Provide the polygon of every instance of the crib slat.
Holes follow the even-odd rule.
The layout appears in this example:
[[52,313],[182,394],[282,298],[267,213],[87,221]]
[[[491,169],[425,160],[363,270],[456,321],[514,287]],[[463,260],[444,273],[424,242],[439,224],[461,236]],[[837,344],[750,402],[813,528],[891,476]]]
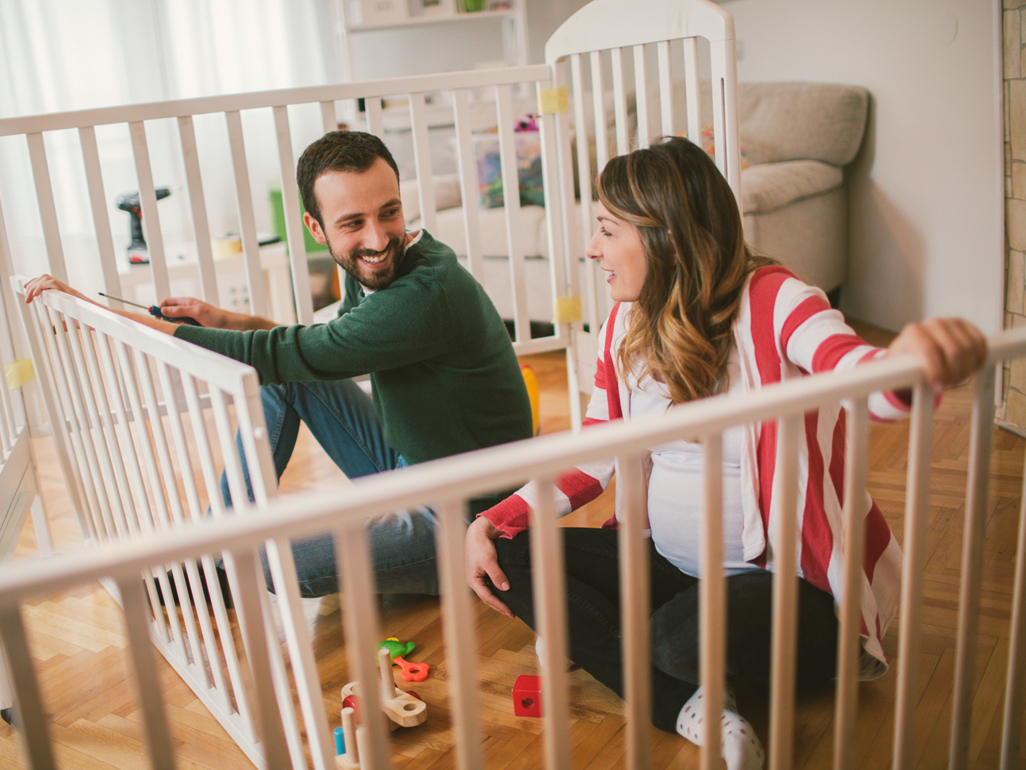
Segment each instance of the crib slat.
[[[135,390],[136,371],[123,367],[116,375],[109,345],[118,344],[103,334],[102,339],[98,339],[102,368],[112,407],[108,407],[108,414],[112,410],[116,419],[115,438],[120,447],[118,453],[129,476],[131,492],[127,499],[130,519],[136,522],[136,529],[149,532],[154,531],[152,518],[140,512],[148,509],[148,503],[151,498],[165,522],[168,514],[164,508],[164,496],[158,488],[151,497],[147,495],[128,416],[121,396],[123,387],[126,394]],[[157,608],[159,603],[152,577],[157,577],[166,598],[168,589],[166,572],[158,569],[153,573],[147,572],[144,577],[152,608]],[[170,614],[174,638],[182,638],[176,612]],[[162,637],[167,639],[167,632],[164,626],[163,614],[155,610],[156,621]],[[185,596],[179,569],[173,576],[180,598]],[[190,625],[191,617],[186,600],[182,602],[187,629]],[[133,408],[131,416],[139,418],[135,422],[138,431],[139,422],[143,419],[143,411]],[[140,435],[140,442],[146,455],[149,449],[148,436]],[[179,652],[184,655],[184,647],[179,646]],[[155,478],[155,473],[151,470],[150,479]]]
[[439,525],[436,531],[444,637],[450,669],[451,684],[450,697],[454,714],[454,742],[457,754],[457,766],[462,770],[484,767],[478,686],[475,662],[477,655],[471,596],[467,589],[463,572],[465,528],[464,523],[465,500],[449,499],[440,503],[437,510]]
[[466,89],[455,89],[453,93],[453,103],[458,175],[460,182],[468,269],[479,282],[483,282],[483,256],[481,242],[480,209],[480,199],[477,186],[475,157],[471,129],[469,94]]
[[507,246],[511,276],[515,341],[522,343],[530,340],[529,317],[525,292],[518,287],[526,287],[525,251],[522,224],[515,136],[513,131],[514,119],[510,86],[495,86],[500,160],[503,183],[503,207],[507,231]]
[[[541,120],[543,152],[546,158],[545,169],[546,208],[550,199],[558,199],[560,213],[558,217],[548,214],[546,222],[550,235],[549,252],[551,256],[549,268],[553,283],[554,298],[575,297],[582,301],[579,258],[581,252],[579,226],[573,215],[576,205],[573,181],[572,138],[566,118],[555,116],[543,116]],[[579,320],[555,325],[555,334],[566,341],[565,352],[568,394],[578,394],[580,390],[577,356],[577,332],[583,330],[583,302]],[[578,431],[582,421],[580,398],[570,398],[570,414],[571,430]],[[560,62],[555,66],[552,87],[565,90],[567,86],[566,62]],[[556,227],[562,236],[560,243],[555,243]],[[590,210],[590,203],[580,205],[582,211]],[[582,131],[587,128],[581,123]],[[579,63],[579,55],[575,59]]]
[[644,45],[635,45],[633,49],[634,66],[635,94],[637,122],[637,128],[636,147],[641,148],[648,148],[651,137],[650,131],[647,74],[646,54]]
[[538,633],[543,640],[546,664],[543,668],[544,738],[545,768],[571,768],[571,758],[568,732],[565,728],[570,714],[565,662],[568,656],[568,634],[566,616],[566,586],[562,530],[557,526],[554,499],[554,478],[548,477],[536,480],[538,487],[538,504],[532,515],[529,535],[532,554],[533,596]]
[[275,593],[279,601],[282,624],[287,642],[295,680],[314,765],[317,770],[335,770],[332,732],[328,726],[324,702],[320,695],[321,690],[317,667],[303,612],[293,553],[288,538],[267,541],[266,552],[274,583]]
[[170,287],[163,238],[161,229],[153,176],[144,122],[140,121],[129,122],[129,127],[139,187],[139,196],[142,216],[145,227],[147,250],[155,292],[158,297],[170,296]]
[[[585,90],[582,57],[575,54],[571,61],[574,94],[575,132],[574,145],[577,150],[579,195],[580,231],[582,244],[588,244],[593,227],[591,201],[593,194],[593,181],[591,175],[591,155],[588,131],[589,122],[585,113]],[[583,290],[589,298],[586,320],[590,329],[599,329],[603,318],[600,312],[596,274],[598,267],[586,259],[582,267],[577,263],[584,252],[584,247],[571,252],[570,271],[583,270]],[[601,84],[601,63],[597,53],[591,53],[590,58],[591,80],[593,104],[594,131],[597,168],[601,169],[605,164],[606,144],[605,132],[599,120],[602,113],[600,104]]]
[[641,770],[650,766],[651,753],[650,746],[651,675],[647,662],[650,657],[650,635],[649,620],[651,616],[650,580],[648,552],[648,540],[643,531],[647,526],[646,493],[646,477],[642,457],[632,454],[618,457],[617,483],[622,487],[621,496],[622,510],[616,511],[621,525],[618,533],[621,607],[621,627],[623,631],[624,690],[628,716],[626,757],[628,770]]
[[[293,554],[288,538],[267,541],[266,553],[280,607],[281,616],[315,767],[321,770],[334,769],[331,732],[328,728],[323,701],[320,696],[319,677],[303,610]],[[264,505],[268,499],[276,494],[276,472],[266,437],[260,393],[253,373],[246,389],[248,393],[246,409],[237,403],[236,414],[254,496],[258,505]],[[302,755],[302,743],[279,650],[272,635],[270,640],[272,660],[278,672],[279,697],[292,749]]]
[[798,543],[797,505],[798,445],[803,424],[802,416],[778,418],[777,459],[780,476],[784,481],[781,489],[777,490],[774,502],[777,518],[773,594],[772,683],[770,703],[770,741],[769,754],[771,767],[788,768],[793,765],[793,744],[797,622],[797,569],[794,543]]
[[198,151],[193,120],[191,116],[183,116],[178,118],[179,133],[184,163],[194,231],[196,240],[200,293],[201,299],[217,305],[219,301],[212,249],[212,243],[205,202],[205,197],[199,164]]
[[865,496],[866,460],[868,449],[868,405],[865,399],[844,402],[844,408],[847,414],[845,455],[843,521],[845,550],[841,608],[839,612],[840,628],[837,663],[837,675],[838,683],[836,696],[837,712],[834,737],[834,770],[849,770],[854,767],[855,753],[855,727],[857,715],[859,672],[861,601],[865,531],[865,521],[860,511]]
[[[304,745],[278,635],[274,624],[269,620],[272,616],[268,591],[262,589],[259,594],[263,614],[260,623],[265,633],[272,681],[276,695],[277,710],[281,725],[284,731],[286,747],[291,757],[293,768],[307,769]],[[265,586],[262,570],[258,564],[259,586]],[[317,727],[312,730],[316,735]],[[309,640],[305,643],[309,646]]]
[[[42,399],[50,418],[58,460],[64,478],[73,480],[66,485],[83,541],[89,542],[96,537],[93,514],[95,507],[79,477],[73,470],[72,459],[74,448],[64,415],[63,405],[54,399],[54,391],[58,390],[58,398],[64,398],[59,393],[64,391],[63,382],[57,380],[54,375],[52,352],[52,338],[48,335],[45,341],[40,336],[40,320],[46,316],[46,307],[36,302],[30,307],[18,301],[37,373],[40,379]],[[0,216],[0,227],[4,223]]]
[[[381,710],[381,693],[377,685],[378,670],[374,663],[376,642],[381,639],[379,616],[373,605],[373,578],[366,529],[358,523],[337,530],[334,535],[338,575],[342,576],[343,598],[343,614],[348,670],[352,680],[361,683],[361,708],[364,714],[378,714]],[[383,721],[378,719],[369,719],[363,727],[367,740],[359,743],[360,767],[391,768],[392,764]]]
[[[207,554],[203,556],[203,576],[211,598],[211,605],[214,615],[238,710],[243,722],[243,730],[248,741],[252,742],[256,736],[248,692],[245,687],[234,639],[223,600],[213,558]],[[216,519],[224,515],[224,504],[212,455],[207,431],[193,378],[182,373],[182,385],[186,399],[193,436],[190,453],[189,447],[183,447],[186,451],[180,458],[181,467],[189,466],[188,457],[193,454],[199,459],[211,513]],[[199,510],[198,502],[193,507],[194,512]],[[230,711],[226,693],[226,711]]]
[[22,745],[28,755],[30,768],[47,769],[56,767],[48,726],[50,721],[45,713],[34,660],[29,646],[20,606],[0,606],[0,636],[9,661],[18,661],[18,665],[6,667],[14,683],[14,690],[17,696],[16,704],[21,722]]
[[[602,58],[600,52],[590,52],[589,56],[593,125],[595,133],[596,167],[600,170],[605,166],[609,158],[608,136],[605,127],[605,107],[603,101],[605,90]],[[582,202],[584,199],[584,192],[582,187]]]
[[258,559],[254,553],[225,551],[224,562],[232,591],[239,625],[243,635],[256,704],[254,714],[267,768],[285,768],[291,765],[273,677],[273,665],[268,644],[266,621],[263,609],[264,580]]
[[232,110],[225,113],[227,123],[235,181],[236,198],[242,247],[250,299],[250,310],[252,314],[267,317],[266,294],[263,279],[251,189],[240,111]]
[[[1026,710],[1026,559],[1021,555],[1026,554],[1026,484],[1020,492],[1019,522],[1016,554],[1020,555],[1016,562],[1012,611],[1010,628],[1009,657],[1006,680],[1001,752],[1001,770],[1013,770],[1018,767],[1022,728],[1021,716]],[[1026,466],[1022,474],[1026,481]]]
[[710,41],[712,72],[715,143],[717,164],[733,191],[740,213],[743,214],[740,181],[740,148],[737,109],[736,86],[737,80],[735,43],[731,29],[731,34],[727,39]]
[[37,195],[37,199],[48,260],[49,273],[61,281],[67,282],[68,278],[53,193],[43,135],[39,133],[30,133],[26,135]]
[[[169,399],[167,411],[169,428],[179,465],[178,477],[186,491],[186,501],[194,519],[198,519],[203,515],[189,458],[189,453],[182,428],[179,408],[172,408],[176,403]],[[219,659],[208,612],[200,605],[197,610],[203,646],[214,682],[214,690],[220,698],[220,706],[226,712],[232,710],[221,665],[212,664]],[[189,587],[192,596],[200,596],[202,592],[202,578],[194,560],[187,560],[185,564]],[[172,527],[181,526],[186,520],[179,495],[175,494],[171,496]],[[210,687],[207,671],[201,651],[194,648],[193,654],[199,680],[204,687]],[[165,393],[174,392],[170,380],[168,368],[164,362],[158,362],[157,367],[158,378]],[[138,396],[134,395],[132,403],[138,403]],[[187,595],[182,610],[188,601]]]
[[[85,376],[79,356],[74,354],[76,333],[65,329],[65,316],[50,310],[50,322],[56,330],[57,347],[60,351],[63,364],[63,377],[70,383],[73,407],[77,420],[77,429],[82,431],[81,447],[84,453],[84,460],[80,460],[80,465],[89,475],[90,481],[95,491],[103,527],[102,533],[106,539],[116,538],[118,531],[118,527],[111,509],[110,500],[112,496],[107,494],[107,488],[102,474],[97,432],[93,416],[95,412],[89,412],[84,386]],[[74,329],[74,322],[68,319],[67,323]]]
[[[106,338],[96,330],[86,332],[80,336],[81,353],[85,362],[88,377],[86,390],[92,403],[90,407],[97,416],[103,440],[102,445],[105,449],[107,461],[113,473],[117,495],[119,520],[123,520],[127,535],[136,535],[140,528],[140,518],[137,514],[135,502],[125,465],[125,455],[118,441],[117,429],[113,423],[114,412],[110,402],[112,396],[99,370],[96,354],[96,346],[106,343]],[[114,388],[118,387],[115,381]]]
[[657,48],[657,67],[659,87],[661,130],[662,136],[671,136],[676,133],[673,121],[673,110],[672,63],[669,41],[661,41],[656,44]]
[[907,483],[904,544],[904,561],[902,565],[898,677],[893,756],[895,770],[902,770],[913,767],[914,727],[921,628],[921,605],[925,538],[927,526],[929,465],[933,428],[933,393],[925,384],[918,384],[914,390],[910,429],[910,442]]
[[[249,495],[246,486],[241,463],[241,459],[234,450],[234,441],[235,433],[230,424],[227,405],[223,394],[217,390],[211,390],[210,395],[211,412],[215,421],[217,439],[224,468],[223,473],[227,480],[234,508],[240,509],[249,503],[248,499]],[[256,493],[256,486],[251,490]]]
[[698,57],[697,41],[693,38],[687,38],[683,42],[685,77],[685,93],[687,109],[687,135],[692,142],[701,146],[702,140],[702,134],[700,108],[700,71]]
[[630,150],[630,138],[628,133],[626,95],[626,84],[624,72],[623,49],[617,48],[609,52],[612,68],[612,74],[613,88],[612,92],[616,135],[616,155],[626,155]]
[[[103,541],[109,539],[108,513],[97,490],[95,469],[91,463],[83,426],[84,417],[78,405],[80,399],[77,384],[69,381],[65,374],[72,366],[68,357],[62,316],[44,305],[35,305],[37,326],[32,324],[33,330],[44,329],[48,375],[57,388],[61,402],[52,414],[59,415],[54,421],[70,448],[68,463],[73,463],[80,471],[72,476],[80,483],[86,505],[80,521],[90,540]],[[55,329],[54,334],[49,334],[49,329]]]
[[289,252],[295,304],[298,324],[308,325],[313,322],[313,306],[305,244],[303,220],[299,205],[295,165],[292,150],[291,132],[289,127],[287,106],[274,107],[274,114],[279,153],[281,190],[286,231]]
[[123,296],[121,286],[108,214],[108,205],[105,194],[95,130],[93,126],[84,126],[78,129],[91,205],[105,291],[116,296]]
[[[140,417],[136,422],[136,435],[142,448],[152,495],[156,503],[157,518],[163,527],[172,527],[172,510],[175,521],[182,521],[182,508],[180,494],[175,480],[181,476],[175,472],[168,449],[168,442],[161,416],[161,401],[157,394],[150,368],[150,361],[136,353],[135,360],[146,411],[137,413]],[[193,621],[192,604],[182,571],[182,565],[176,563],[171,566],[171,574],[186,621],[186,628],[189,643],[197,660],[199,653],[199,642],[196,638],[196,627]],[[158,378],[162,372],[161,387],[166,414],[171,415],[175,410],[176,403],[173,389],[166,375],[166,366],[162,361],[156,363]],[[176,613],[168,612],[175,635],[181,633]],[[184,646],[179,650],[184,665],[189,663]],[[202,671],[201,680],[206,681],[206,672]],[[192,592],[192,596],[203,596],[201,592]],[[200,599],[199,614],[204,613]],[[148,422],[151,434],[145,429]],[[147,422],[144,418],[145,414],[150,416]]]
[[[561,182],[569,177],[562,174],[563,168],[557,176],[559,161],[557,153],[557,143],[559,139],[556,129],[556,116],[549,114],[537,117],[541,156],[543,160],[543,189],[545,209],[553,224],[547,228],[548,253],[553,256],[548,261],[550,291],[553,298],[568,297],[565,261],[559,256],[566,254],[565,242],[573,223],[565,213],[565,206],[568,200],[572,201],[572,189],[567,190],[561,189]],[[565,323],[555,325],[554,333],[558,336],[569,332]],[[568,147],[566,152],[561,153],[563,158],[569,158]],[[569,165],[565,170],[569,173]]]
[[123,605],[123,616],[129,641],[128,650],[142,713],[152,767],[174,769],[176,765],[174,747],[168,726],[162,691],[159,680],[159,670],[156,664],[146,622],[147,612],[142,587],[137,577],[115,579]]
[[[261,656],[266,656],[272,679],[279,701],[276,719],[281,727],[295,767],[305,767],[302,742],[290,689],[276,632],[267,626],[266,651]],[[235,449],[236,431],[231,424],[224,392],[213,388],[210,392],[210,410],[213,415],[222,458],[231,491],[235,516],[251,506],[244,482],[240,457]],[[273,474],[273,465],[266,444],[261,454],[254,452],[251,440],[244,443],[244,451],[248,443],[249,456],[259,461],[250,465],[250,480],[254,498],[258,504],[266,503],[268,491],[264,484],[267,474]],[[256,618],[263,627],[269,614],[266,591],[260,590],[259,594],[262,611]],[[263,590],[265,582],[261,567],[258,571],[257,586]],[[228,574],[232,591],[236,590],[235,578],[229,568]],[[252,665],[253,654],[249,646],[249,636],[244,633],[247,640],[246,651]],[[298,636],[302,642],[302,632],[294,631]],[[240,627],[245,622],[240,613]],[[295,580],[294,564],[291,579]],[[228,553],[224,564],[228,567]],[[254,472],[252,468],[259,468],[259,472]],[[257,695],[262,698],[263,694],[257,691]]]
[[368,98],[365,103],[367,131],[379,137],[383,137],[384,131],[383,106],[380,98]]
[[988,510],[988,487],[993,429],[995,372],[994,367],[985,367],[977,376],[972,418],[972,427],[966,495],[966,510],[963,533],[963,547],[960,576],[959,611],[949,761],[949,767],[965,767],[968,760],[971,721],[981,602],[983,555]]
[[703,716],[706,727],[705,743],[700,756],[700,767],[704,770],[719,770],[722,764],[720,748],[721,719],[724,697],[726,670],[724,640],[726,629],[726,587],[723,565],[722,490],[722,437],[719,433],[703,436],[703,490],[705,502],[701,528],[702,552],[699,589],[700,626],[700,683],[704,693]]
[[327,100],[319,102],[323,129],[325,133],[338,130],[338,123],[335,111],[335,104],[333,100]]
[[437,232],[437,211],[434,186],[432,182],[431,155],[425,97],[422,93],[410,94],[409,105],[412,140],[417,182],[420,197],[422,222],[429,232]]
[[[134,370],[137,382],[132,382],[130,393],[135,391],[134,398],[138,399],[140,392],[143,400],[135,414],[136,435],[143,454],[150,493],[158,502],[158,514],[163,522],[169,520],[164,498],[165,492],[154,456],[154,444],[164,466],[164,478],[168,480],[167,487],[173,487],[177,495],[177,486],[172,480],[176,478],[168,460],[159,400],[153,384],[148,356],[138,349],[134,349]],[[168,615],[176,646],[175,651],[184,664],[188,662],[176,612],[169,611]],[[184,614],[191,619],[191,606],[182,578],[180,570],[177,564],[173,572],[173,577]],[[166,581],[166,572],[158,572],[157,576],[165,596],[169,596]],[[169,410],[174,397],[172,393],[165,393]],[[163,624],[163,613],[156,611],[158,626]],[[147,422],[152,432],[152,437],[146,430]]]

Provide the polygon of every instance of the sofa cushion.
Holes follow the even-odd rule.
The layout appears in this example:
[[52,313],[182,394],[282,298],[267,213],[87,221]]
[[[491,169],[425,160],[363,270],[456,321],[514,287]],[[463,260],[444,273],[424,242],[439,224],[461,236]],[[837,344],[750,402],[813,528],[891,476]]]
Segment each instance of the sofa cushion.
[[749,167],[741,176],[741,186],[744,213],[766,213],[805,198],[825,193],[842,185],[843,177],[841,169],[824,162],[812,160],[797,160],[754,165]]
[[853,160],[861,144],[866,124],[868,107],[868,91],[863,87],[819,83],[781,82],[777,83],[739,83],[738,91],[741,143],[745,144],[749,165],[804,159],[821,161],[843,167]]

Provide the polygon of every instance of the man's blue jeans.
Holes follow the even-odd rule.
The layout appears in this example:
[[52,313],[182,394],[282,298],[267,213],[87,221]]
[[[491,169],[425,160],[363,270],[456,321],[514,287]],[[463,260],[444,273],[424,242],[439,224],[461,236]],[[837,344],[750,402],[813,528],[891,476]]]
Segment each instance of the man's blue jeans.
[[[261,387],[261,395],[275,468],[279,480],[292,455],[301,422],[305,422],[321,446],[349,479],[397,469],[407,464],[403,457],[385,443],[370,397],[352,380],[297,382]],[[378,593],[438,594],[438,584],[434,530],[436,519],[432,509],[424,507],[406,511],[388,512],[375,517],[367,523],[374,576]],[[338,592],[339,584],[332,535],[325,535],[291,541],[301,593],[306,597],[315,597]],[[222,474],[222,491],[226,503],[230,505],[231,499],[226,480]],[[270,575],[266,557],[261,553],[265,574],[270,586]],[[248,472],[245,468],[247,489],[252,497]]]

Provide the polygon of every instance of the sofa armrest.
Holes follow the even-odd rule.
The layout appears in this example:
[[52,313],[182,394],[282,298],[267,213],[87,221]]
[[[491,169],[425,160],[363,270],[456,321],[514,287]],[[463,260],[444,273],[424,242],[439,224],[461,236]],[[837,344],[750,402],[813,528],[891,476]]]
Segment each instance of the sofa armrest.
[[754,165],[745,170],[741,177],[742,198],[744,213],[766,213],[800,200],[828,192],[841,186],[843,182],[843,175],[840,168],[820,161],[798,160]]

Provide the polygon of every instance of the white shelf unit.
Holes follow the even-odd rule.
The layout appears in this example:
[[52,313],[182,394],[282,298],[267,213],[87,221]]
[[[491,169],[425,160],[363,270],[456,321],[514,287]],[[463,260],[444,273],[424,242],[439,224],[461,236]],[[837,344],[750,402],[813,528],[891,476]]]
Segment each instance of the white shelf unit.
[[[352,0],[336,0],[336,38],[339,48],[340,77],[343,82],[379,77],[380,75],[354,70],[353,45],[364,33],[396,32],[401,34],[446,27],[456,30],[467,36],[478,36],[486,26],[498,23],[501,27],[503,63],[506,67],[527,65],[528,53],[525,0],[510,0],[508,9],[409,16],[404,20],[386,23],[368,24],[352,24],[353,15]],[[431,72],[432,62],[418,61],[416,66],[405,72],[393,73],[398,76]],[[470,69],[487,59],[467,59],[462,68]]]

